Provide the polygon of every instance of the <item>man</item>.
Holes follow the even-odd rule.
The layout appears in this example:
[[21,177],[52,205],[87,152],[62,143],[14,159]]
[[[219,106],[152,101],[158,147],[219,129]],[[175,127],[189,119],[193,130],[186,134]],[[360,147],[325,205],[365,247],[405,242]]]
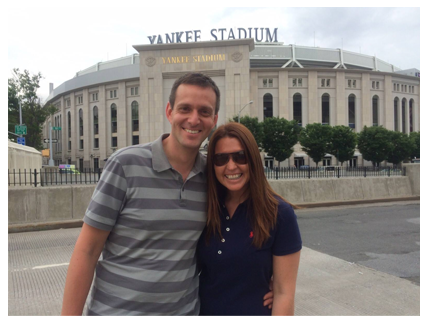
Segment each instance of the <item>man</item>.
[[[199,147],[217,123],[220,100],[220,92],[215,83],[208,77],[198,73],[190,73],[181,77],[174,83],[166,109],[166,115],[171,125],[171,134],[165,134],[151,143],[127,147],[116,152],[108,160],[84,217],[84,223],[70,261],[64,293],[62,315],[81,315],[92,282],[92,291],[88,301],[88,315],[199,315],[198,288],[198,275],[196,267],[195,250],[198,239],[206,223],[206,178],[205,173],[206,157],[199,153]],[[98,259],[102,251],[102,259]]]

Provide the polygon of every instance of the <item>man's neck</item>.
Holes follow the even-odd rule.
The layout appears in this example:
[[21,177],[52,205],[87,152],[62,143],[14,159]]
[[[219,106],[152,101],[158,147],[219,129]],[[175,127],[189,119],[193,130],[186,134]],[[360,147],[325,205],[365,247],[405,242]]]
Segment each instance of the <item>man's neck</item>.
[[184,181],[186,180],[195,163],[197,155],[200,151],[198,149],[194,149],[186,148],[174,142],[174,138],[170,135],[162,141],[163,146],[166,156],[172,167],[182,175]]

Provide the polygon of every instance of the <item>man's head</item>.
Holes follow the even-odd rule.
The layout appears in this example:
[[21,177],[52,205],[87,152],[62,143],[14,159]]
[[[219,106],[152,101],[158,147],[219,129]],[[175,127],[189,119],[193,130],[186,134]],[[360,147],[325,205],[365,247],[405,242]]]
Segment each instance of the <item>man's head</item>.
[[172,143],[176,150],[184,149],[188,151],[198,150],[202,142],[206,139],[210,132],[216,125],[218,117],[219,102],[220,94],[218,88],[210,78],[200,73],[187,74],[180,78],[175,82],[171,92],[171,96],[166,108],[166,115],[171,125],[171,135],[166,139]]
[[169,102],[173,110],[176,98],[176,93],[178,88],[181,84],[194,85],[198,86],[202,88],[210,88],[214,91],[216,98],[215,110],[215,114],[217,115],[220,107],[220,92],[217,86],[213,80],[209,77],[201,73],[187,73],[176,80],[173,85],[169,98]]

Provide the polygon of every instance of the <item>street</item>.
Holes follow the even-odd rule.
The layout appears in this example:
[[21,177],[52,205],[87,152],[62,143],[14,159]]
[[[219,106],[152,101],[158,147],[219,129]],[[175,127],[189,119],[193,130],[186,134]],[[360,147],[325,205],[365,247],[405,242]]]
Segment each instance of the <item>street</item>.
[[[367,267],[411,281],[419,287],[420,280],[419,257],[420,253],[419,240],[420,233],[419,222],[419,202],[411,202],[400,202],[297,210],[298,220],[302,236],[304,247],[321,252],[317,255],[307,249],[303,254],[299,276],[301,281],[296,296],[296,315],[317,315],[321,313],[337,315],[355,315],[354,306],[358,303],[358,299],[346,307],[323,307],[317,306],[315,310],[310,309],[312,302],[309,297],[315,297],[313,291],[304,292],[308,285],[312,285],[320,295],[318,302],[326,302],[332,304],[328,298],[329,288],[335,288],[334,281],[339,287],[350,282],[340,277],[342,271],[356,270],[357,275],[365,274],[360,279],[374,275],[379,278],[370,281],[368,285],[383,281],[383,276],[362,268]],[[8,234],[8,315],[59,315],[62,302],[63,291],[68,265],[80,228]],[[322,282],[318,276],[323,271],[311,269],[318,266],[318,260],[322,253],[345,260],[344,264],[336,265],[337,261],[333,258],[325,258],[324,264],[329,270],[338,271],[340,276],[329,274],[333,282]],[[372,304],[372,308],[365,303],[363,296],[360,311],[366,315],[377,313],[401,315],[406,309],[394,304],[387,312],[380,305],[388,303]],[[331,294],[332,298],[336,297],[335,303],[351,295],[352,290],[346,289],[346,296]],[[354,293],[351,297],[360,297]],[[397,300],[398,304],[403,301]]]
[[304,246],[317,251],[399,277],[407,279],[419,285],[420,281],[420,203],[413,202],[400,202],[347,206],[297,210],[296,212]]

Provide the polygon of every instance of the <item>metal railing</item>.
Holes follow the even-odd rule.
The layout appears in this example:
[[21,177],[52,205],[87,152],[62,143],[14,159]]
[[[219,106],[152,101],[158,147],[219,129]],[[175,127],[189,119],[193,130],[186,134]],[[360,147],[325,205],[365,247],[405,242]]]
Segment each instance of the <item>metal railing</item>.
[[99,180],[103,169],[92,170],[94,169],[84,169],[81,171],[75,171],[71,172],[68,170],[38,169],[30,170],[14,170],[8,170],[8,186],[29,186],[33,187],[78,184],[96,184]]
[[291,167],[269,168],[265,168],[265,174],[268,179],[289,179],[308,178],[306,179],[315,178],[330,178],[353,177],[379,177],[402,176],[406,175],[406,167],[362,167],[364,166],[356,167],[326,166],[320,167],[314,167],[302,166],[299,168]]

